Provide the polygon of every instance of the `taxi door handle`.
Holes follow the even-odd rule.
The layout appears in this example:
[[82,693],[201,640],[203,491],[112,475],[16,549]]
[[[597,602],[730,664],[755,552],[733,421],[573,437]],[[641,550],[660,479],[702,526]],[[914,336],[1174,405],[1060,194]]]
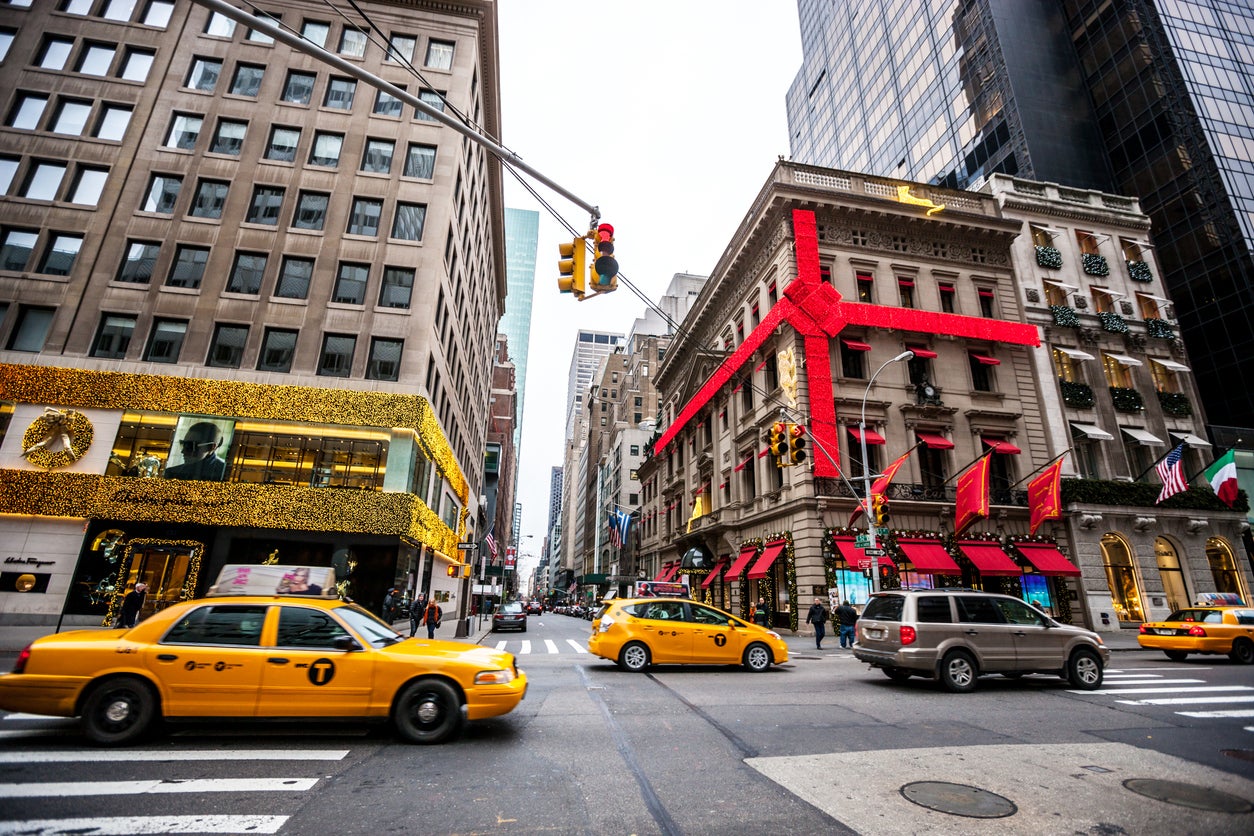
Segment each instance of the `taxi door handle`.
[[157,660],[165,662],[176,661],[178,657],[172,654],[160,654],[157,656]]
[[979,631],[975,629],[967,629],[966,631],[965,629],[965,634],[970,635],[978,635]]
[[267,659],[267,662],[273,664],[284,665],[289,663],[289,659],[281,657],[271,657]]

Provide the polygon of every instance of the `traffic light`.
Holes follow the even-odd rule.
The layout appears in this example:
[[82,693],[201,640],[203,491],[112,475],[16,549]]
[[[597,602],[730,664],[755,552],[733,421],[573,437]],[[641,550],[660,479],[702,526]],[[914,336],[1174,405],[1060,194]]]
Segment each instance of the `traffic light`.
[[803,464],[807,455],[805,449],[806,443],[805,434],[806,430],[804,425],[798,424],[788,424],[788,462],[793,465]]
[[614,256],[614,227],[607,223],[601,223],[592,234],[595,253],[595,259],[590,277],[592,288],[597,293],[616,291],[619,265]]
[[877,527],[885,527],[889,524],[890,516],[889,504],[887,498],[879,494],[873,495],[873,514],[875,523]]
[[777,467],[784,467],[787,454],[787,425],[782,422],[775,422],[771,427],[768,433],[768,446]]
[[559,244],[559,291],[565,293],[573,293],[576,299],[582,301],[586,292],[587,262],[587,254],[584,237],[579,237],[568,243]]

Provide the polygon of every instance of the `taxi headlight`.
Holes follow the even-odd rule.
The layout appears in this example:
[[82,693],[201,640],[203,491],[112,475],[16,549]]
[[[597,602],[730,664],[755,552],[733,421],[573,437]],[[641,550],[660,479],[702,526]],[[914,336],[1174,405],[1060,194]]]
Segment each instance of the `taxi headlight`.
[[768,635],[773,638],[777,640],[781,640],[782,642],[782,637],[777,633],[773,631],[767,631]]
[[483,671],[476,674],[473,681],[477,685],[504,685],[510,683],[515,677],[513,672],[509,670],[494,670],[490,671]]
[[599,632],[606,633],[614,623],[613,619],[607,615],[601,618],[599,624]]

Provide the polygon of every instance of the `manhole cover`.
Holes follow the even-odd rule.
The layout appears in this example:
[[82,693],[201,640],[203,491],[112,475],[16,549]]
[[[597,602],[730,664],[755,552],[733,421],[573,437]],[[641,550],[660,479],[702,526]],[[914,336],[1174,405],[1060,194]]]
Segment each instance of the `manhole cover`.
[[1243,799],[1217,790],[1181,782],[1153,779],[1128,779],[1122,783],[1127,789],[1144,796],[1187,808],[1226,813],[1247,813],[1254,810],[1254,805]]
[[1017,812],[1016,804],[1003,797],[977,787],[953,783],[924,781],[904,785],[900,791],[904,798],[923,807],[937,811],[960,816],[976,818],[998,818],[1010,816]]
[[1254,750],[1244,749],[1228,749],[1221,750],[1221,754],[1237,759],[1249,761],[1254,761]]

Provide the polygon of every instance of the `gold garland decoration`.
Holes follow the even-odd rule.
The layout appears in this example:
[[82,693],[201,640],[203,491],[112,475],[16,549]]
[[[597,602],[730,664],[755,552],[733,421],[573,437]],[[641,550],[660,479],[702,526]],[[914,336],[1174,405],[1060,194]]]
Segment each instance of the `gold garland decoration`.
[[[30,424],[24,435],[22,444],[23,456],[30,464],[47,469],[56,469],[73,463],[82,457],[90,446],[94,436],[93,425],[85,415],[74,410],[59,410],[47,406],[44,413]],[[60,442],[60,449],[50,449],[55,442]]]

